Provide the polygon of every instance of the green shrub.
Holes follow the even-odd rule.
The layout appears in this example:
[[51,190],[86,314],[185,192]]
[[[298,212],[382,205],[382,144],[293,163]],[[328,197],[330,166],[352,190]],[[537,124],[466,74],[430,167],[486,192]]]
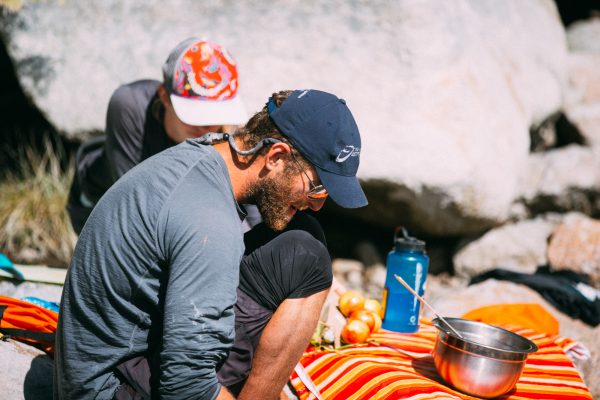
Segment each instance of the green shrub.
[[19,173],[9,173],[0,183],[0,250],[15,262],[27,264],[38,263],[55,266],[68,266],[76,240],[76,236],[72,229],[65,207],[73,171],[72,162],[67,171],[61,171],[60,158],[63,152],[55,149],[48,141],[46,154],[37,154],[30,148],[26,149],[20,154]]

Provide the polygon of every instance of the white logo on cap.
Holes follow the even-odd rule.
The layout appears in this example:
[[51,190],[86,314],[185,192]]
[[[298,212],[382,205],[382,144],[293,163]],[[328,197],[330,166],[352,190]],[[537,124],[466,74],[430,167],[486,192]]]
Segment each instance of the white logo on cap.
[[335,162],[340,162],[340,163],[345,161],[349,158],[351,157],[355,157],[360,155],[360,149],[361,148],[350,145],[346,145],[340,152],[336,158]]

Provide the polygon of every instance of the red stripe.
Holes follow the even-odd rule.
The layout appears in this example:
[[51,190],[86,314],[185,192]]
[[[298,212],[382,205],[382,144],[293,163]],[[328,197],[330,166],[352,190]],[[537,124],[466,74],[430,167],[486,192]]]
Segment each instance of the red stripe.
[[[409,335],[397,334],[385,331],[372,336],[380,345],[359,346],[341,350],[337,353],[317,352],[305,354],[301,361],[324,394],[329,394],[328,400],[336,399],[345,400],[367,385],[373,386],[360,395],[361,399],[381,398],[395,399],[430,393],[443,392],[457,399],[473,399],[473,397],[457,392],[443,384],[436,370],[430,355],[436,338],[436,329],[424,322],[417,334]],[[521,378],[513,392],[501,398],[521,397],[531,399],[549,399],[560,400],[591,399],[589,392],[583,385],[583,381],[570,360],[562,350],[567,346],[573,346],[574,341],[557,336],[543,336],[533,331],[512,329],[523,335],[532,337],[540,350],[528,358]],[[309,397],[309,393],[294,373],[294,386],[302,399]],[[342,384],[356,368],[360,368],[360,373],[348,384]],[[529,380],[551,379],[558,382],[529,382]],[[334,374],[340,378],[331,380],[327,385],[321,384]],[[416,359],[393,349],[411,353],[421,358]],[[554,393],[555,389],[563,390],[567,393]],[[386,396],[382,392],[387,392],[393,386],[393,390]],[[409,385],[402,385],[404,381],[411,381]],[[383,378],[384,373],[391,375]],[[582,387],[574,386],[581,383]],[[328,360],[323,359],[327,354]]]

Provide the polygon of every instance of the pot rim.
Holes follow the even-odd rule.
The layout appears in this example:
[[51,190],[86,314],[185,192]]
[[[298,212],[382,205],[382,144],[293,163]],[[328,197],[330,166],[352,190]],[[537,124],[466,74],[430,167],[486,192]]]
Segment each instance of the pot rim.
[[[517,361],[526,359],[529,353],[537,352],[538,346],[530,340],[513,332],[486,323],[458,318],[445,318],[451,325],[453,321],[482,326],[484,326],[488,329],[499,331],[522,342],[524,346],[517,350],[495,347],[491,345],[484,344],[473,341],[467,338],[460,338],[450,331],[445,330],[445,325],[441,323],[439,319],[435,318],[432,322],[438,331],[438,340],[459,350],[465,351],[476,355],[501,360],[512,360]],[[452,326],[459,330],[456,325]]]

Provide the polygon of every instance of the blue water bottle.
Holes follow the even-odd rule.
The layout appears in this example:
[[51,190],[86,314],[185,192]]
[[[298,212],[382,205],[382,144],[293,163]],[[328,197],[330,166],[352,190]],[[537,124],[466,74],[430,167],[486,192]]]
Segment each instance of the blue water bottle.
[[[425,251],[425,242],[410,236],[404,227],[396,230],[394,237],[394,248],[388,253],[387,262],[387,272],[382,302],[384,313],[382,328],[388,330],[405,333],[412,333],[417,331],[419,327],[420,301],[412,294],[393,276],[398,275],[421,296],[423,296],[429,262],[429,259]],[[399,229],[402,233],[402,237],[397,236]]]

